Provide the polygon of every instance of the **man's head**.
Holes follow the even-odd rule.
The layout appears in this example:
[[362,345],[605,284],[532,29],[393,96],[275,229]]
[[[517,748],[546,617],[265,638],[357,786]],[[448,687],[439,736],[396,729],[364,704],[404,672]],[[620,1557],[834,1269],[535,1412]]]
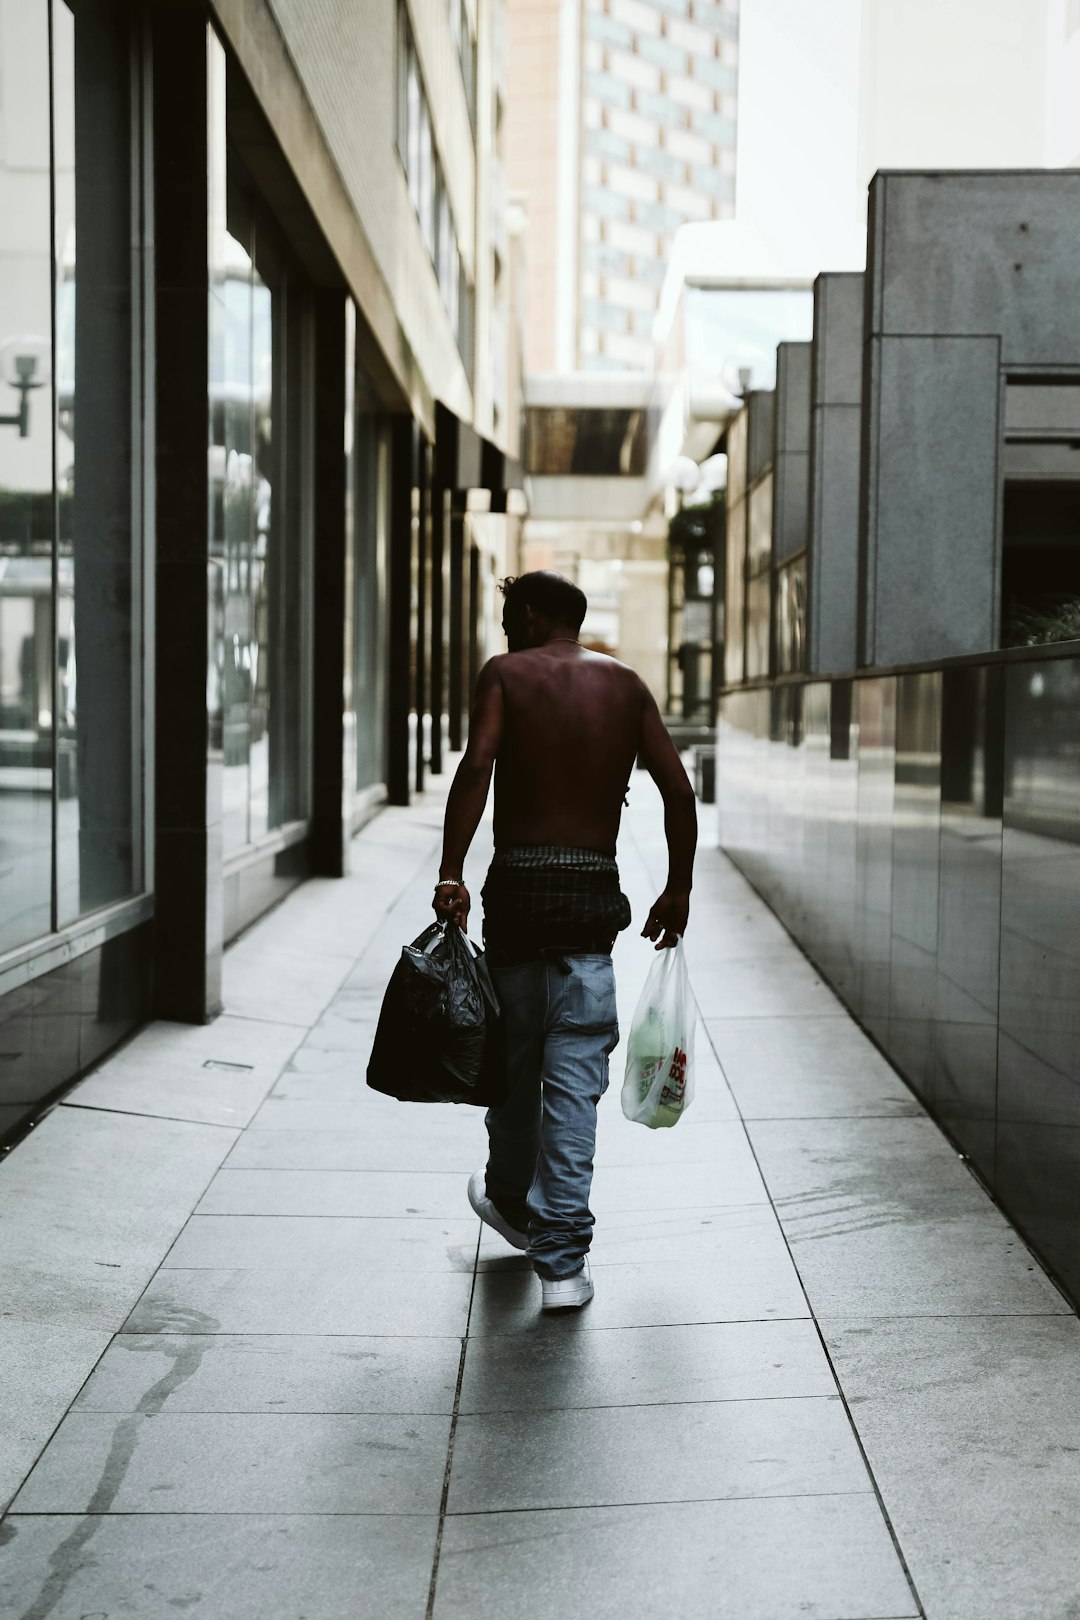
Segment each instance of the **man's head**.
[[570,581],[551,571],[535,571],[502,581],[500,588],[504,595],[503,624],[511,652],[539,646],[558,636],[577,636],[587,608],[585,594]]

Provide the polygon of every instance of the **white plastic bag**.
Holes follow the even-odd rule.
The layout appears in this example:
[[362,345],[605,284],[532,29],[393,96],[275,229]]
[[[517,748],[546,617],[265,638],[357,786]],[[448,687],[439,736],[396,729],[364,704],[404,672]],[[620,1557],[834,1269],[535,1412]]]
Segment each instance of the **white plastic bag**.
[[653,1129],[675,1126],[693,1098],[693,1043],[696,1012],[688,977],[682,941],[657,955],[635,1012],[627,1044],[626,1068],[621,1098],[625,1118]]

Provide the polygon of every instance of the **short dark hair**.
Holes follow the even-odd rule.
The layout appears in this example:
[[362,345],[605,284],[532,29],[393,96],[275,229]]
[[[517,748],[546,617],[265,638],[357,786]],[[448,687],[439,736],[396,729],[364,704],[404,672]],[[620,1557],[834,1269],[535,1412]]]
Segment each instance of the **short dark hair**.
[[557,625],[579,630],[587,610],[587,599],[579,587],[561,575],[544,569],[501,580],[499,587],[504,596],[506,609],[513,614],[522,614],[527,607]]

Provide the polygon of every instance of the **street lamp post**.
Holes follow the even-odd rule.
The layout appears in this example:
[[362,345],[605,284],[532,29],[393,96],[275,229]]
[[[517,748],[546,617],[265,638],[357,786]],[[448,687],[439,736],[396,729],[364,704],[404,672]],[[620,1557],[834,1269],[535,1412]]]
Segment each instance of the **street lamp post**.
[[46,386],[49,380],[48,341],[31,335],[11,340],[0,348],[0,374],[5,382],[19,393],[19,410],[12,414],[0,415],[0,426],[16,426],[20,438],[28,438],[30,429],[29,394],[34,390]]

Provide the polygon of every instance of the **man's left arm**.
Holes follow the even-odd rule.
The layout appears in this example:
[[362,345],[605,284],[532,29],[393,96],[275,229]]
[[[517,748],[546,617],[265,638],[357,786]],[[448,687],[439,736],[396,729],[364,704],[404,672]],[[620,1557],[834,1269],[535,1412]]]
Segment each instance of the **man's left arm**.
[[466,925],[471,901],[463,880],[464,861],[485,808],[493,769],[503,733],[504,702],[498,657],[487,662],[479,677],[470,722],[467,748],[456,772],[446,805],[442,859],[433,905],[438,917]]

